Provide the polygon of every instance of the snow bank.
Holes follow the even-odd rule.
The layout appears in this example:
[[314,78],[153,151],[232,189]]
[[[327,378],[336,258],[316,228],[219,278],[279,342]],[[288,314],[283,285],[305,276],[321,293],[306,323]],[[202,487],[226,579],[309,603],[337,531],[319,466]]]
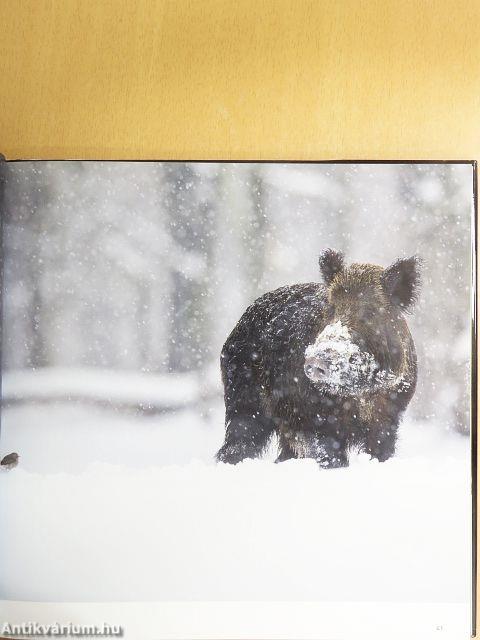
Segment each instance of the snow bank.
[[[134,371],[122,371],[97,368],[56,368],[49,368],[14,370],[7,371],[2,374],[2,395],[4,402],[52,400],[72,400],[93,401],[120,406],[130,405],[142,408],[176,409],[191,405],[199,400],[201,392],[205,390],[205,385],[200,383],[199,375],[192,373],[164,375]],[[209,387],[211,383],[207,380]]]
[[119,416],[103,411],[40,405],[9,408],[4,415],[2,450],[20,449],[21,465],[0,478],[1,519],[0,533],[1,597],[12,599],[64,601],[127,600],[286,600],[444,602],[466,603],[469,596],[469,475],[468,440],[456,434],[445,433],[436,425],[405,424],[397,458],[382,464],[354,455],[349,469],[321,471],[312,461],[290,461],[276,466],[269,460],[247,461],[235,467],[213,464],[212,458],[222,436],[221,406],[203,420],[191,412],[145,418]]

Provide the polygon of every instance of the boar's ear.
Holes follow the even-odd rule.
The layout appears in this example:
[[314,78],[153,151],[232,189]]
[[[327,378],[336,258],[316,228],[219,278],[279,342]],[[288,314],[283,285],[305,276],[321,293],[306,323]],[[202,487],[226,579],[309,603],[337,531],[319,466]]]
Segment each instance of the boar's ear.
[[402,310],[407,312],[411,310],[415,303],[417,298],[420,286],[420,272],[422,264],[421,259],[416,256],[398,260],[385,270],[382,275],[382,284],[385,291],[393,304],[399,306]]
[[324,281],[327,286],[331,283],[336,274],[342,270],[344,266],[344,257],[342,253],[331,249],[327,249],[320,254],[319,261],[320,270]]

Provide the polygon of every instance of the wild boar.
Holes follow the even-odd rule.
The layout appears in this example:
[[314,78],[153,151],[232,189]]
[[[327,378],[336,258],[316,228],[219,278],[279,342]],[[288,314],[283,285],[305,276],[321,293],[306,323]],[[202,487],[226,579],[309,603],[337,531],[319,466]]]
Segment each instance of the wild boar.
[[261,455],[274,434],[278,436],[279,449],[278,462],[293,458],[313,458],[323,468],[348,467],[348,453],[354,447],[383,462],[394,454],[400,419],[415,391],[417,376],[416,348],[404,317],[413,309],[419,290],[421,260],[417,256],[398,260],[388,268],[367,264],[345,264],[343,254],[328,248],[320,255],[319,262],[323,283],[308,283],[281,287],[258,298],[244,313],[228,338],[221,352],[221,367],[226,410],[224,443],[216,455],[218,461],[232,464]]

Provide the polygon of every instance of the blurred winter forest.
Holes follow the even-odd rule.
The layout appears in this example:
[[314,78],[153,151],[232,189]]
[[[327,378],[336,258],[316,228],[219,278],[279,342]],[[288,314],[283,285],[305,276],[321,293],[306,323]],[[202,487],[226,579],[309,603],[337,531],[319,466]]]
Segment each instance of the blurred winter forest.
[[469,394],[472,173],[471,165],[425,164],[281,164],[80,162],[11,162],[4,167],[6,181],[3,226],[4,270],[3,328],[3,371],[17,377],[5,392],[7,401],[25,402],[43,395],[43,401],[69,399],[107,400],[116,407],[155,411],[188,407],[201,414],[222,403],[218,359],[222,344],[247,305],[264,292],[285,284],[318,280],[318,253],[328,246],[344,251],[347,260],[388,265],[399,257],[417,254],[424,260],[423,286],[417,307],[409,321],[417,345],[419,360],[419,388],[409,411],[414,421],[437,420],[442,427],[468,433]]

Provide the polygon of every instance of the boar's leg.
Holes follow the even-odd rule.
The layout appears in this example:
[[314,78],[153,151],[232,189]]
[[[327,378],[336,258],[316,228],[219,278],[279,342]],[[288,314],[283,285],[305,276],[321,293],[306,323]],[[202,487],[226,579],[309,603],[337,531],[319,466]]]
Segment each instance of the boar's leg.
[[348,456],[348,448],[346,439],[336,434],[320,433],[310,430],[298,431],[295,437],[295,448],[299,458],[314,458],[321,468],[332,468],[347,467],[349,463]]
[[224,443],[216,455],[217,461],[232,464],[236,464],[247,458],[254,458],[260,456],[266,447],[274,429],[274,423],[270,419],[260,415],[254,415],[251,414],[235,415],[227,421],[225,439]]
[[346,442],[332,435],[323,435],[315,434],[314,451],[314,456],[320,467],[325,468],[335,468],[346,467],[349,465]]
[[262,404],[262,400],[251,357],[251,347],[247,349],[247,344],[242,344],[243,349],[238,349],[234,343],[231,352],[228,348],[223,352],[221,361],[226,411],[225,418],[226,431],[224,443],[216,455],[217,461],[231,464],[235,464],[246,458],[254,458],[260,456],[266,447],[275,427],[273,420],[265,414]]
[[220,462],[226,462],[230,464],[236,464],[247,458],[256,458],[262,454],[275,428],[274,421],[265,413],[261,395],[261,385],[258,380],[259,354],[260,350],[254,343],[249,336],[237,335],[243,326],[239,324],[225,344],[220,359],[225,397],[225,441],[215,457]]
[[382,462],[387,460],[394,455],[397,436],[397,425],[388,425],[390,426],[379,428],[370,428],[367,436],[364,450],[372,457]]
[[279,454],[275,462],[278,463],[291,459],[294,459],[298,457],[289,445],[284,437],[280,436],[279,450]]

